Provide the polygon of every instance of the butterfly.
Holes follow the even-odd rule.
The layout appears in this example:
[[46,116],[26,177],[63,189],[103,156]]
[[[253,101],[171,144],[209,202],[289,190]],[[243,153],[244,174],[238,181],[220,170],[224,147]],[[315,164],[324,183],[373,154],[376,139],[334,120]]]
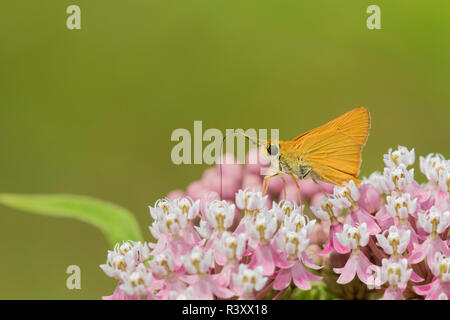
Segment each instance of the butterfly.
[[367,108],[361,107],[352,110],[321,126],[306,132],[288,141],[278,141],[268,140],[262,147],[262,151],[270,160],[272,170],[276,173],[265,176],[263,187],[263,194],[267,191],[268,185],[271,177],[282,174],[287,174],[293,177],[299,190],[300,199],[300,189],[296,180],[311,177],[315,182],[319,180],[341,186],[352,179],[358,185],[362,181],[357,178],[360,170],[362,150],[366,143],[371,125],[370,115]]

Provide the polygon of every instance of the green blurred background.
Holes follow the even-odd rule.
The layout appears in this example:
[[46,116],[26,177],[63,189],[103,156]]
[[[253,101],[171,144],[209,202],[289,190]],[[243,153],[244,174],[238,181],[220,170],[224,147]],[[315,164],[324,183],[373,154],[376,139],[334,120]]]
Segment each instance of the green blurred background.
[[[193,120],[203,120],[203,128],[280,128],[280,137],[287,139],[327,121],[354,107],[367,106],[372,114],[372,131],[363,155],[362,176],[383,168],[382,154],[398,144],[416,148],[417,155],[438,152],[449,158],[450,74],[450,2],[441,0],[341,1],[182,0],[112,1],[51,0],[29,1],[2,1],[0,15],[0,192],[31,193],[69,193],[84,194],[115,202],[134,211],[146,238],[150,239],[148,206],[171,190],[185,187],[200,176],[205,165],[174,166],[171,162],[171,132],[178,127],[193,130]],[[97,229],[77,221],[32,215],[0,206],[0,299],[97,299],[112,292],[116,282],[105,276],[97,265],[105,263],[108,243]],[[66,29],[66,7],[72,4],[80,5],[82,13],[82,30]],[[82,290],[66,290],[66,267],[72,264],[81,266]],[[382,30],[368,30],[366,9],[371,3],[381,6]]]

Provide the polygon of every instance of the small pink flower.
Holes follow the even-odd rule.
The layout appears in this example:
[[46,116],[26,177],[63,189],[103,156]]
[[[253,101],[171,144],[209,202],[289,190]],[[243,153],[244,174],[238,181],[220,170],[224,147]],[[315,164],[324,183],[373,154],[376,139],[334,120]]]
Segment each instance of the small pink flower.
[[386,290],[382,299],[380,300],[404,300],[403,293],[406,287],[406,285],[412,273],[412,269],[408,269],[408,264],[407,259],[401,259],[397,262],[390,261],[387,259],[382,259],[381,275],[380,273],[382,283],[388,282],[389,286]]
[[234,282],[235,294],[241,299],[255,299],[255,293],[263,288],[266,283],[268,278],[263,276],[263,267],[259,266],[251,270],[248,265],[240,264],[238,268],[238,272],[232,274],[233,284]]
[[322,220],[330,220],[330,227],[329,231],[328,240],[325,247],[321,253],[323,255],[329,254],[333,249],[342,254],[347,253],[351,250],[343,245],[338,240],[336,235],[342,231],[343,227],[342,223],[338,221],[336,216],[341,215],[341,209],[339,209],[330,202],[327,197],[322,198],[322,203],[321,207],[310,207],[315,216]]
[[232,273],[237,271],[237,267],[239,262],[241,261],[246,249],[246,240],[245,234],[234,235],[228,232],[224,232],[219,240],[215,244],[215,249],[214,253],[216,262],[219,265],[223,267],[219,274],[217,275],[217,279],[222,285],[227,286],[232,285],[231,281],[231,277]]
[[[434,182],[435,184],[439,184],[439,173],[446,170],[449,165],[449,161],[444,158],[441,154],[436,154],[430,153],[425,157],[419,156],[420,164],[420,169],[430,182]],[[445,188],[444,191],[448,191]]]
[[276,237],[275,241],[280,252],[280,258],[277,264],[281,268],[276,275],[273,287],[276,290],[283,290],[293,281],[296,286],[304,290],[311,290],[310,280],[316,281],[322,279],[322,278],[311,273],[303,266],[305,265],[313,269],[320,269],[320,267],[314,264],[312,260],[309,256],[306,250],[309,244],[309,240],[307,237],[307,228],[305,227],[298,230],[285,226]]
[[202,215],[203,218],[207,217],[206,216],[206,209],[209,203],[218,200],[220,200],[220,195],[216,192],[205,192],[200,199],[200,211]]
[[397,167],[391,168],[385,168],[383,173],[385,180],[386,184],[390,191],[396,191],[400,192],[405,191],[408,185],[410,185],[414,180],[414,169],[407,170],[406,166],[401,162]]
[[385,176],[379,172],[375,170],[368,178],[364,177],[363,180],[363,184],[368,184],[372,186],[381,194],[388,194],[391,192],[390,189],[389,184]]
[[400,146],[398,146],[398,149],[394,151],[393,152],[391,147],[388,151],[388,154],[384,154],[383,157],[386,166],[390,168],[394,168],[402,164],[406,167],[410,166],[410,165],[414,164],[415,160],[415,154],[414,147],[410,152],[406,147]]
[[436,254],[433,260],[431,269],[435,277],[433,279],[431,283],[413,287],[414,291],[418,294],[424,296],[426,300],[435,300],[440,298],[443,293],[448,298],[450,295],[450,259],[448,256],[446,257],[440,253],[436,253]]
[[187,188],[187,195],[193,199],[196,200],[200,199],[204,193],[210,191],[203,183],[202,181],[193,181]]
[[376,237],[378,241],[378,245],[384,250],[386,254],[391,255],[395,257],[400,257],[405,251],[410,241],[411,230],[403,230],[399,229],[395,226],[391,226],[389,229],[380,234],[377,234]]
[[266,168],[270,165],[270,161],[259,152],[261,151],[257,148],[252,148],[248,153],[246,157],[246,165],[245,169],[250,173],[258,175],[261,175],[261,170],[262,168]]
[[167,197],[169,200],[173,200],[175,199],[184,197],[185,195],[184,191],[176,189],[176,190],[171,191],[167,196]]
[[221,298],[229,298],[233,296],[233,292],[225,287],[217,278],[217,276],[211,275],[209,272],[213,265],[213,254],[211,249],[206,252],[196,245],[190,253],[181,258],[187,272],[192,274],[184,277],[184,280],[193,287],[193,290],[197,298],[204,300],[210,300],[214,298],[214,296]]
[[262,181],[261,176],[251,173],[245,173],[242,180],[242,189],[248,189],[262,191]]
[[249,236],[249,246],[255,250],[250,263],[250,266],[263,266],[263,274],[269,276],[273,274],[275,269],[275,260],[274,256],[276,253],[271,244],[271,240],[277,229],[277,219],[275,215],[267,211],[266,212],[262,212],[257,215],[256,219],[246,221],[246,229]]
[[337,237],[341,244],[353,250],[350,257],[343,268],[334,268],[334,271],[341,275],[336,282],[340,284],[345,284],[352,281],[356,274],[361,281],[367,284],[370,275],[368,269],[372,264],[360,249],[368,244],[369,239],[369,235],[366,224],[364,223],[355,228],[347,224],[344,227],[342,232],[337,234]]
[[[303,179],[298,182],[300,187],[302,198],[309,199],[310,199],[316,194],[320,192],[320,188],[319,187],[312,179],[308,178],[309,179]],[[295,183],[292,183],[293,187],[295,187],[296,189]],[[297,198],[298,200],[298,195]]]
[[355,211],[359,207],[357,202],[360,197],[360,193],[358,188],[355,184],[353,180],[349,180],[351,182],[345,183],[343,187],[339,186],[335,186],[333,196],[328,200],[336,207],[342,209],[349,208]]
[[267,200],[268,196],[263,196],[260,191],[250,191],[246,189],[244,190],[240,190],[236,193],[235,197],[235,201],[238,208],[247,212],[251,212],[255,215],[255,211],[259,212],[265,207]]
[[300,212],[300,209],[296,202],[287,200],[282,200],[279,202],[273,202],[272,207],[269,211],[274,214],[279,222],[283,222],[286,216],[287,217],[288,217],[295,212]]
[[373,186],[369,184],[363,184],[359,187],[360,197],[358,203],[361,208],[370,214],[374,214],[379,211],[383,202],[379,191]]
[[133,299],[137,299],[154,300],[155,298],[152,292],[152,286],[153,278],[151,272],[149,272],[144,264],[140,264],[134,272],[128,273],[125,272],[121,274],[122,285],[120,283],[120,290],[126,294],[129,298]]
[[[221,163],[223,175],[229,177],[232,179],[236,181],[238,181],[242,179],[243,171],[244,171],[242,165],[238,163],[238,160],[231,154],[227,153],[220,158],[218,163]],[[215,167],[217,168],[220,166],[218,165]]]
[[[286,187],[286,200],[293,202],[295,202],[298,206],[299,202],[299,199],[298,190],[295,184],[288,184]],[[305,195],[302,194],[304,193],[301,193],[302,199],[303,202],[305,199]],[[283,195],[284,197],[284,194]]]
[[184,267],[181,261],[178,257],[174,256],[170,249],[165,251],[165,252],[155,255],[151,261],[149,261],[149,266],[152,271],[154,278],[154,288],[159,291],[156,296],[161,299],[169,299],[169,291],[175,291],[180,292],[184,290],[186,286],[182,281],[185,271]]
[[418,220],[419,224],[429,235],[422,244],[415,246],[414,250],[411,252],[410,263],[417,263],[424,260],[425,256],[427,259],[427,264],[432,268],[433,259],[437,252],[441,252],[450,257],[450,250],[446,242],[439,237],[439,234],[443,233],[449,227],[450,219],[450,211],[443,212],[439,211],[436,207],[432,207],[430,210],[424,213],[419,213],[419,218]]
[[[212,171],[205,171],[201,182],[204,189],[199,188],[198,192],[202,192],[197,196],[201,199],[201,195],[206,192],[211,191],[218,193],[222,192],[223,199],[228,200],[232,200],[235,194],[239,189],[241,180],[231,173],[227,174],[224,170],[223,175],[221,180],[220,177],[220,172],[218,167],[207,169]],[[239,165],[231,165],[234,166],[241,166]],[[222,167],[225,169],[225,165]],[[189,194],[189,188],[188,191]]]
[[280,176],[276,176],[272,178],[271,178],[268,189],[271,194],[281,195],[280,196],[281,199],[283,197],[283,193],[284,183],[281,177]]
[[[366,223],[367,227],[369,231],[372,235],[376,234],[380,232],[380,228],[375,221],[375,218],[364,209],[360,207],[358,202],[361,197],[361,193],[359,189],[352,180],[343,187],[335,186],[333,197],[329,200],[333,205],[341,209],[348,208],[348,213],[345,219],[345,223],[351,225]],[[361,190],[365,191],[364,197],[365,195],[364,201],[367,200],[367,187]]]
[[375,235],[379,233],[381,230],[377,223],[376,222],[374,217],[363,209],[361,208],[360,208],[354,211],[352,210],[349,210],[345,219],[345,223],[351,225],[355,225],[365,223],[367,226],[368,230],[371,235]]

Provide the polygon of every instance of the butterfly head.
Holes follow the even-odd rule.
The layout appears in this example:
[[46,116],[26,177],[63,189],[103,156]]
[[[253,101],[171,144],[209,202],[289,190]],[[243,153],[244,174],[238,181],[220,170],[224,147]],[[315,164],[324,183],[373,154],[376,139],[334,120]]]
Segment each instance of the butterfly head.
[[280,159],[286,149],[285,142],[276,140],[267,140],[266,142],[261,145],[261,152],[268,161],[270,161],[270,167],[276,171],[280,171]]

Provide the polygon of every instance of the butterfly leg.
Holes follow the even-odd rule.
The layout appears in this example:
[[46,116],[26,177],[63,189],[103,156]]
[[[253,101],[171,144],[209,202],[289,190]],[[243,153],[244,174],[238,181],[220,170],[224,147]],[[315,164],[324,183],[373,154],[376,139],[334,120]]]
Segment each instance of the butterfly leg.
[[276,174],[274,175],[269,175],[265,176],[263,180],[262,193],[263,196],[267,193],[270,181],[272,177],[276,175]]
[[289,173],[293,179],[295,183],[298,190],[299,201],[300,209],[301,213],[303,213],[302,203],[301,196],[300,188],[295,176],[292,172],[291,170]]
[[[263,182],[263,193],[262,191],[263,196],[267,193],[269,185],[271,178],[277,176],[281,174],[281,177],[284,183],[285,181],[283,177],[283,172],[280,171],[272,175],[268,175],[264,177]],[[285,194],[286,196],[286,191]]]

